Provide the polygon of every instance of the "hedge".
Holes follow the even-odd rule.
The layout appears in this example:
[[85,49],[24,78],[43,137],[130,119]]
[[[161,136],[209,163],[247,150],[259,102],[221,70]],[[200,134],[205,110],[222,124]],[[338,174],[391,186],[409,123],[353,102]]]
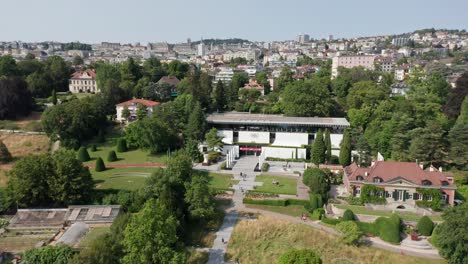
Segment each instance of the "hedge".
[[296,205],[300,205],[305,206],[309,204],[309,201],[305,200],[292,199],[272,200],[263,200],[247,198],[243,198],[243,202],[247,204],[261,204],[266,205],[281,206]]
[[431,236],[434,226],[434,224],[431,219],[427,216],[424,216],[418,221],[417,226],[418,233],[424,236]]
[[289,251],[288,251],[281,256],[278,263],[279,264],[305,263],[310,264],[322,264],[322,261],[320,257],[313,251],[309,249],[303,249],[299,250],[293,249]]
[[378,228],[379,236],[382,240],[386,241],[391,243],[398,244],[400,243],[401,221],[401,220],[398,215],[394,214],[388,218],[384,217],[379,217],[375,222],[376,227]]
[[269,168],[269,164],[266,162],[265,161],[262,165],[261,171],[263,172],[267,172]]
[[91,147],[91,151],[94,152],[98,151],[97,150],[97,147],[94,143]]
[[361,231],[366,234],[370,234],[374,236],[379,236],[379,231],[375,223],[371,223],[356,221],[356,223]]
[[331,225],[336,225],[342,221],[340,219],[336,219],[323,217],[321,220],[323,223]]
[[313,210],[312,217],[313,219],[320,220],[325,214],[325,210],[323,208],[319,208],[314,211]]
[[101,157],[98,157],[96,160],[95,170],[96,172],[100,172],[106,170],[105,164],[104,163]]

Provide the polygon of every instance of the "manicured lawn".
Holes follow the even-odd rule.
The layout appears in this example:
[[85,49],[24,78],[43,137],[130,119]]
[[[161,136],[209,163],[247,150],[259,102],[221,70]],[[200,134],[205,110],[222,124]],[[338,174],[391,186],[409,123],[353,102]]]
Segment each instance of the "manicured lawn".
[[86,165],[90,164],[94,165],[97,158],[100,157],[102,158],[105,164],[135,164],[158,163],[165,163],[167,155],[163,154],[155,156],[149,154],[149,153],[139,149],[135,150],[131,150],[126,152],[120,153],[116,152],[118,159],[117,161],[111,163],[107,161],[107,157],[109,152],[113,150],[116,151],[116,146],[98,146],[97,151],[93,153],[88,147],[88,152],[92,160],[84,163]]
[[302,224],[265,216],[260,216],[257,221],[248,221],[244,220],[237,223],[235,227],[227,248],[227,259],[231,261],[237,261],[244,264],[251,263],[266,264],[277,263],[280,256],[290,249],[312,249],[319,255],[324,263],[358,263],[362,264],[385,263],[414,264],[428,264],[445,263],[445,260],[418,258],[391,252],[385,251],[372,247],[366,247],[346,246],[338,237]]
[[[260,175],[256,177],[256,182],[263,182],[263,186],[259,186],[255,188],[255,191],[260,192],[268,193],[283,194],[295,195],[297,192],[297,179],[284,177],[275,176],[267,175]],[[279,185],[275,185],[271,182],[275,180],[279,182]]]
[[298,205],[278,206],[267,205],[251,204],[245,204],[246,207],[249,208],[265,210],[287,215],[292,216],[298,217],[302,215],[302,213],[307,213],[307,212],[304,208],[304,206]]
[[151,175],[151,173],[157,168],[109,168],[102,172],[96,172],[93,168],[89,168],[93,178],[96,182],[96,189],[114,189],[135,190],[143,186],[146,178]]
[[110,231],[110,227],[93,227],[95,228],[91,228],[87,234],[83,237],[79,243],[79,247],[86,247],[90,246],[90,243],[98,237]]
[[[345,205],[338,204],[334,205],[338,208],[343,209],[348,209],[352,210],[355,214],[371,215],[380,216],[389,216],[393,213],[392,212],[382,211],[371,210],[364,207],[365,206],[349,205]],[[395,212],[404,220],[417,222],[422,216],[415,213],[409,212]],[[443,221],[443,219],[439,216],[431,216],[430,218],[434,221]]]
[[229,185],[234,185],[238,183],[238,181],[234,180],[232,180],[232,174],[226,174],[216,173],[210,172],[209,175],[211,180],[210,181],[210,187],[214,189],[224,190],[231,189],[233,187]]

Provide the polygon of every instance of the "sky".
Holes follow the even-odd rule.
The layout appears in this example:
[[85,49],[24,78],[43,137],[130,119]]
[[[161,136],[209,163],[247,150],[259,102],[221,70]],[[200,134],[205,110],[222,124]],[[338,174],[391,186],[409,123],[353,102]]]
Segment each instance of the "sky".
[[237,37],[257,41],[292,40],[297,34],[305,33],[314,38],[322,38],[332,34],[336,37],[347,37],[380,35],[410,32],[417,29],[430,28],[468,29],[468,0],[337,0],[331,1],[319,0],[184,0],[45,0],[0,0],[0,41],[74,41],[89,43],[98,43],[104,41],[125,43],[166,41],[171,43],[184,42],[190,37],[193,41],[201,39]]

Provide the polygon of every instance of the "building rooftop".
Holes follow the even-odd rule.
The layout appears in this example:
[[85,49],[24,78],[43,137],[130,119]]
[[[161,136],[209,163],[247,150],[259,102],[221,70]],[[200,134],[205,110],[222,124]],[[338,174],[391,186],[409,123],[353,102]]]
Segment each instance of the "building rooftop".
[[350,125],[348,121],[344,118],[315,117],[291,117],[280,115],[258,114],[254,114],[239,112],[229,112],[227,113],[221,113],[211,114],[207,116],[207,122],[214,124],[231,124],[254,125],[286,125],[318,126],[335,127],[349,127]]
[[133,99],[131,100],[117,104],[117,106],[130,106],[140,104],[144,105],[148,107],[150,107],[155,106],[160,104],[159,102],[151,101],[152,100],[138,99]]

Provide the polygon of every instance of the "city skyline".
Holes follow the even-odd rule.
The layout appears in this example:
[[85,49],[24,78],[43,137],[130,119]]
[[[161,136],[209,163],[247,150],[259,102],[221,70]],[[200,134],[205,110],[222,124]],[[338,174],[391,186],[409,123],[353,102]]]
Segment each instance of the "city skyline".
[[452,0],[442,5],[434,0],[426,1],[392,1],[391,5],[374,5],[370,0],[346,1],[338,1],[332,5],[322,2],[312,3],[308,1],[300,0],[293,4],[276,1],[263,1],[249,2],[245,0],[237,1],[235,5],[221,4],[214,0],[206,0],[185,3],[180,0],[169,2],[142,0],[133,1],[131,6],[122,1],[99,1],[83,0],[71,8],[67,1],[47,0],[40,2],[26,0],[21,5],[16,2],[10,1],[3,3],[2,8],[8,11],[0,17],[0,23],[9,26],[2,28],[1,41],[19,40],[28,42],[46,41],[98,43],[104,41],[128,43],[166,41],[172,43],[185,42],[188,37],[194,41],[203,38],[240,38],[256,41],[291,40],[299,33],[309,34],[313,38],[323,38],[333,34],[336,38],[347,37],[399,34],[425,28],[467,29],[468,19],[464,12],[468,7],[468,2],[459,0]]

